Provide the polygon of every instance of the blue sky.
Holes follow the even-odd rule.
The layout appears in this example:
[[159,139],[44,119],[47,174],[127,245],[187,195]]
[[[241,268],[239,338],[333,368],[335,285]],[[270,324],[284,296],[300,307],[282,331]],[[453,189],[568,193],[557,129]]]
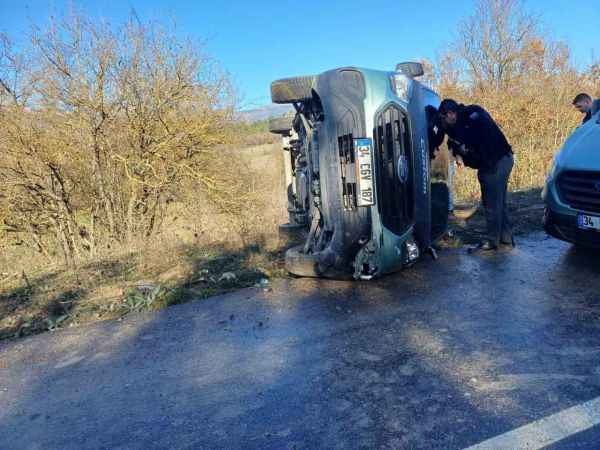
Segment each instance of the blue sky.
[[[231,74],[244,99],[245,109],[270,103],[269,85],[272,80],[282,77],[315,73],[339,66],[348,65],[387,69],[394,67],[398,61],[425,58],[433,59],[437,51],[452,41],[454,28],[460,19],[470,14],[473,0],[418,1],[400,0],[391,1],[263,0],[250,1],[232,0],[224,2],[208,1],[110,0],[0,0],[0,30],[18,38],[33,24],[43,25],[51,14],[67,11],[72,3],[92,17],[105,18],[112,23],[123,22],[133,7],[142,20],[174,19],[179,33],[205,42],[208,53],[218,60],[223,68]],[[572,49],[574,62],[579,66],[590,64],[593,55],[600,58],[600,8],[595,0],[528,0],[526,7],[540,16],[549,34],[568,43]]]

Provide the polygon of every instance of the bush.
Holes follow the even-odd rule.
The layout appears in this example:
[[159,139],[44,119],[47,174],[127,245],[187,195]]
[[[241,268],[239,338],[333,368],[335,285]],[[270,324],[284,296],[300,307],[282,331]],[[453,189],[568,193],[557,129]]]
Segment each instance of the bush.
[[229,81],[194,44],[176,39],[173,32],[152,24],[141,24],[134,19],[115,29],[107,25],[96,25],[79,15],[52,25],[47,31],[33,31],[29,48],[15,50],[3,35],[0,57],[0,187],[0,213],[7,229],[25,233],[42,252],[57,245],[68,262],[96,254],[100,248],[152,236],[160,229],[166,211],[183,184],[192,182],[213,201],[231,211],[240,200],[231,192],[237,187],[231,180],[228,167],[220,162],[218,145],[227,142],[226,129],[232,121],[233,97]]

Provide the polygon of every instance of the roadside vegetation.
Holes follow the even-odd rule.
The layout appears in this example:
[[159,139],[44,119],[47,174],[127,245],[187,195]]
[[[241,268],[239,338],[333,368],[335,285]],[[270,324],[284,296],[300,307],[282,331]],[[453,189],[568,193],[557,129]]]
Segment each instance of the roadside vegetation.
[[280,156],[265,122],[249,124],[234,120],[236,96],[227,75],[195,44],[175,38],[174,31],[153,23],[143,24],[134,18],[117,28],[76,15],[53,22],[45,30],[34,29],[27,45],[15,45],[7,35],[0,38],[0,338],[24,335],[106,317],[118,317],[130,311],[155,308],[262,282],[277,271],[277,225],[284,217]]
[[[16,337],[102,319],[121,317],[128,312],[155,309],[248,286],[267,289],[271,277],[284,276],[282,253],[288,243],[278,238],[277,225],[286,221],[281,152],[265,121],[250,124],[235,120],[236,93],[226,73],[196,44],[176,38],[174,30],[133,19],[119,27],[93,23],[80,14],[51,23],[46,29],[34,29],[27,45],[15,45],[9,36],[0,35],[0,339]],[[436,62],[425,62],[428,81],[445,97],[485,106],[499,122],[513,145],[517,161],[511,182],[515,208],[531,207],[536,201],[554,152],[582,118],[571,107],[572,96],[583,90],[600,97],[600,64],[575,69],[566,44],[550,39],[538,20],[514,0],[483,0],[461,24],[452,45],[444,49]],[[474,172],[459,169],[454,188],[458,202],[474,202],[480,193]],[[537,223],[539,211],[534,208],[523,224]]]
[[[515,164],[510,185],[511,191],[522,191],[540,187],[544,182],[553,156],[569,134],[581,123],[582,116],[572,108],[572,99],[581,91],[600,98],[600,61],[591,62],[587,67],[577,68],[572,61],[570,49],[566,43],[552,38],[552,34],[543,25],[538,16],[527,11],[520,0],[477,0],[473,13],[463,19],[456,31],[452,44],[442,50],[435,62],[425,62],[428,80],[443,98],[449,97],[466,104],[478,103],[489,111],[502,128],[515,151]],[[466,201],[479,198],[479,186],[473,170],[460,170],[455,183],[457,197]]]

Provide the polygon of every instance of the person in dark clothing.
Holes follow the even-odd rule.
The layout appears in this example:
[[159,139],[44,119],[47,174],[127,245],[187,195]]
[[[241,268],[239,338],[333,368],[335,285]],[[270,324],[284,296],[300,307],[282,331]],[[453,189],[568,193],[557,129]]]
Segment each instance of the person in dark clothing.
[[428,104],[425,108],[427,121],[429,149],[430,159],[434,159],[436,157],[436,153],[440,146],[443,142],[445,137],[440,117],[438,111],[438,109]]
[[443,128],[448,137],[448,147],[453,153],[455,157],[462,159],[463,165],[478,170],[478,179],[480,184],[487,225],[487,237],[476,246],[469,249],[470,252],[488,251],[497,249],[500,243],[515,246],[507,209],[507,195],[508,181],[514,164],[512,148],[499,127],[487,111],[478,105],[462,105],[451,99],[446,99],[441,102],[438,110]]
[[582,124],[586,123],[591,117],[591,111],[593,102],[591,96],[586,93],[579,93],[574,99],[572,103],[575,108],[584,115],[583,119]]

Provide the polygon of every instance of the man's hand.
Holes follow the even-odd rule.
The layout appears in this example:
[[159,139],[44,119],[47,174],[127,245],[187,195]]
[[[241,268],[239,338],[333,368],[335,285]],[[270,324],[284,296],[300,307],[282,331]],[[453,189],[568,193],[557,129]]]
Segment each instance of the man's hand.
[[448,146],[452,151],[454,156],[462,156],[466,155],[469,151],[464,144],[463,144],[456,140],[452,138],[448,137]]

